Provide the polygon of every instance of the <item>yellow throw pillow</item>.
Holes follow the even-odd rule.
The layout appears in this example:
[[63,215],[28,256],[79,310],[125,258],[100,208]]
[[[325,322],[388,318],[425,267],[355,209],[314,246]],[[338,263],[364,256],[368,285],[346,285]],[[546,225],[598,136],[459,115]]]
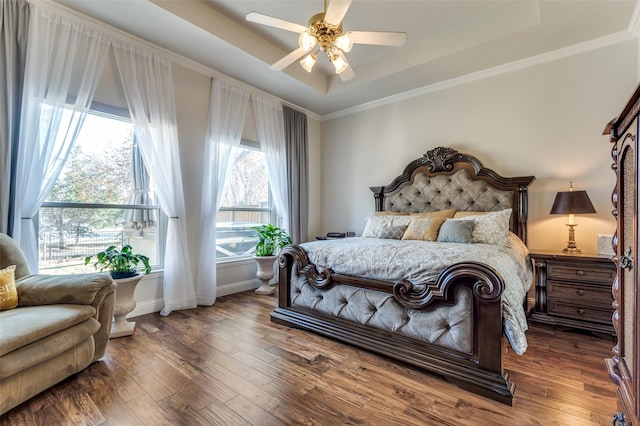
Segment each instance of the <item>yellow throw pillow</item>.
[[0,270],[0,310],[6,310],[16,308],[18,304],[18,296],[15,284],[15,272],[16,266],[12,265]]
[[444,218],[432,218],[430,217],[414,216],[401,239],[404,240],[412,240],[435,241],[437,240],[438,234],[440,227],[445,220]]
[[411,212],[411,216],[418,217],[440,218],[442,219],[453,218],[455,213],[455,209],[446,209],[448,210],[443,210],[430,212],[412,213]]

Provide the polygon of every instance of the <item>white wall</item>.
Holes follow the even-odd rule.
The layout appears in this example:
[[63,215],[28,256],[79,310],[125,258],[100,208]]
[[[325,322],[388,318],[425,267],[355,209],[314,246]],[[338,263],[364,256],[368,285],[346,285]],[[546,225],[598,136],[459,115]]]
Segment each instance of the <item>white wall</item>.
[[529,248],[553,250],[565,248],[568,235],[565,216],[549,216],[556,192],[567,190],[571,179],[576,189],[587,190],[598,214],[577,216],[576,240],[584,252],[596,252],[596,234],[611,234],[615,229],[610,198],[615,180],[611,167],[610,146],[607,136],[601,135],[606,124],[620,112],[637,83],[638,46],[634,40],[441,90],[323,122],[322,131],[322,177],[322,231],[362,231],[365,217],[374,210],[373,196],[368,187],[388,184],[411,162],[435,146],[447,146],[476,156],[484,165],[505,176],[536,175],[536,180],[530,188],[529,207]]

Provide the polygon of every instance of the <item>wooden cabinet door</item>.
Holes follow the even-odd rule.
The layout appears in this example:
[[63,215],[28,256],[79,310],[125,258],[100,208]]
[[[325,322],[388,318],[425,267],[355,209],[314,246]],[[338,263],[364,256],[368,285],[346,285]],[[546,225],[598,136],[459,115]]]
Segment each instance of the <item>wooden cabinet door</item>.
[[640,266],[638,256],[638,223],[637,219],[638,195],[638,155],[637,151],[638,121],[637,116],[630,127],[619,139],[616,146],[617,152],[617,162],[618,185],[613,197],[618,217],[618,228],[614,241],[617,245],[617,276],[613,286],[614,308],[613,323],[618,339],[613,351],[613,362],[610,369],[614,380],[618,385],[621,409],[624,414],[625,424],[637,425],[640,412],[638,397],[640,390],[638,376],[640,372],[638,345],[638,296],[637,286],[640,279]]

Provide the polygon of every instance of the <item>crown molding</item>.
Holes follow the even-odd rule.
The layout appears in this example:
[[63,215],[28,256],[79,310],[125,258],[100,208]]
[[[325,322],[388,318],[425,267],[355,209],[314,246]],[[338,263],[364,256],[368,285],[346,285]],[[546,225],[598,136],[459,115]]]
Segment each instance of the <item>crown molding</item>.
[[640,37],[640,0],[636,0],[636,5],[632,14],[630,22],[629,21],[628,31],[635,35],[636,37]]
[[[624,31],[564,48],[512,62],[458,77],[380,99],[321,116],[321,120],[325,121],[380,107],[389,104],[409,99],[492,77],[545,63],[550,62],[621,43],[638,38],[638,32],[629,31]],[[640,31],[640,0],[638,0],[633,16],[632,21],[634,28]]]

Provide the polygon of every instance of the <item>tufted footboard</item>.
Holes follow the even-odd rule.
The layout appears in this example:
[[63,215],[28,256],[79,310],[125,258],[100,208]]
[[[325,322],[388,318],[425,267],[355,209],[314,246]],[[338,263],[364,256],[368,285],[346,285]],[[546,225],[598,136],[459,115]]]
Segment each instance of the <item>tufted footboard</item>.
[[502,317],[501,296],[504,285],[499,275],[486,265],[475,263],[462,263],[450,266],[442,272],[436,282],[416,290],[406,281],[393,283],[337,274],[327,270],[321,272],[309,260],[305,251],[300,246],[291,246],[284,249],[279,258],[280,276],[279,306],[271,315],[271,321],[312,331],[371,351],[411,365],[427,372],[438,374],[460,387],[507,404],[511,405],[515,387],[504,372],[502,365]]

